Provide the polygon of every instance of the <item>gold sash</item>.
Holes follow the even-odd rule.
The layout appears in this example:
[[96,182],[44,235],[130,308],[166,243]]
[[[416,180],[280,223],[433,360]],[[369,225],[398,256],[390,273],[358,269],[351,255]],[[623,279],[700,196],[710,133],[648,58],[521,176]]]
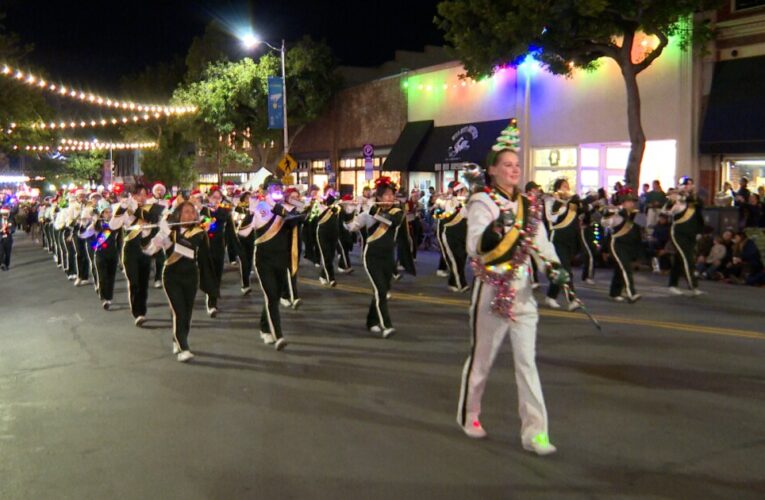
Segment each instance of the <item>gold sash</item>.
[[281,229],[283,225],[283,220],[281,216],[276,216],[274,221],[265,233],[256,239],[255,244],[260,244],[264,243],[268,241],[278,234]]
[[675,224],[681,224],[686,222],[691,219],[694,215],[696,210],[695,211],[695,207],[689,206],[688,205],[685,212],[680,218],[675,220]]
[[464,216],[463,211],[461,211],[457,213],[457,214],[451,221],[443,225],[446,228],[459,224],[463,219],[464,221]]
[[577,215],[576,210],[576,204],[568,204],[568,210],[564,219],[564,220],[559,223],[552,226],[552,230],[557,230],[562,229],[569,226],[573,222]]
[[[497,246],[492,250],[482,254],[480,246],[480,239],[478,245],[478,253],[481,257],[482,262],[485,264],[490,264],[495,260],[506,254],[515,244],[520,236],[520,232],[514,225],[511,230],[507,233],[505,235]],[[523,200],[519,198],[517,208],[516,221],[523,225],[525,224],[525,217]]]
[[624,236],[629,233],[632,229],[634,225],[635,224],[631,221],[626,221],[623,226],[618,232],[614,233],[613,238],[619,238]]

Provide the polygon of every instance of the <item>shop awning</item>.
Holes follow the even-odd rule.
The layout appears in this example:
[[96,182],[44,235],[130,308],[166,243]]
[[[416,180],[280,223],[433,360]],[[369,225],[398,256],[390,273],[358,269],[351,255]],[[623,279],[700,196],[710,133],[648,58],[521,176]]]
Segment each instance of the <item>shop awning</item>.
[[700,152],[706,154],[765,153],[765,56],[722,61],[715,64],[713,80],[700,140]]
[[492,146],[502,130],[509,124],[510,118],[507,119],[439,127],[435,127],[430,134],[420,154],[410,169],[411,171],[429,172],[455,169],[467,162],[483,164]]
[[433,128],[434,123],[432,120],[407,123],[383,164],[383,170],[390,171],[409,171],[415,158],[419,152],[427,136]]

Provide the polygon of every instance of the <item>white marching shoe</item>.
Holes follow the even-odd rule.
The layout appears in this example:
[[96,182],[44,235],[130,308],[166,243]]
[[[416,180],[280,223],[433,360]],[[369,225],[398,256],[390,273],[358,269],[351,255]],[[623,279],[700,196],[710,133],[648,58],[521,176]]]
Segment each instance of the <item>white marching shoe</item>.
[[280,338],[274,343],[274,347],[276,351],[282,351],[288,344],[288,343],[284,338]]
[[260,334],[261,338],[264,343],[264,344],[269,345],[275,344],[276,342],[273,335],[269,333],[266,333],[261,331]]
[[589,285],[595,285],[596,283],[594,279],[590,278],[587,279],[583,281]]
[[162,284],[160,280],[155,280],[154,283],[154,287],[155,289],[159,289],[162,288]]
[[477,418],[473,418],[468,420],[467,425],[461,426],[465,434],[469,437],[475,439],[482,439],[487,437],[487,433],[482,426],[480,422]]
[[369,326],[369,331],[373,333],[381,333],[382,331],[381,327],[378,325],[374,325],[370,327]]
[[177,360],[180,362],[187,362],[195,357],[194,354],[189,351],[182,351],[177,354]]
[[146,320],[145,316],[140,316],[136,318],[134,322],[135,326],[140,327],[144,324]]
[[111,306],[111,301],[107,300],[105,300],[104,302],[103,300],[102,306],[104,310],[109,310]]
[[442,277],[448,277],[449,275],[448,271],[444,270],[438,270],[436,273],[437,276]]
[[218,310],[216,307],[212,307],[207,309],[208,315],[212,318],[216,318],[218,314]]
[[291,304],[291,306],[293,310],[297,310],[300,306],[302,302],[302,299],[300,298],[296,298]]
[[280,298],[280,304],[284,307],[289,307],[291,306],[291,302],[289,299],[285,298]]
[[241,288],[241,292],[243,296],[245,296],[251,293],[252,289],[248,285],[248,287]]
[[690,295],[694,297],[700,296],[706,294],[706,292],[704,292],[697,288],[693,288],[695,289],[691,290]]
[[175,342],[173,342],[173,344],[172,353],[175,355],[179,354],[181,351],[181,349],[179,345]]
[[554,298],[546,297],[545,296],[544,303],[548,308],[555,309],[561,309],[561,307],[559,303]]
[[555,453],[557,450],[555,446],[550,443],[548,435],[545,433],[541,433],[534,436],[531,441],[522,443],[522,445],[525,450],[533,452],[541,456],[549,455]]
[[388,327],[390,328],[386,328],[382,331],[382,335],[384,339],[390,338],[391,336],[395,334],[396,330],[392,327]]
[[676,287],[670,286],[669,289],[668,289],[671,294],[676,295],[684,295],[684,292],[680,289]]

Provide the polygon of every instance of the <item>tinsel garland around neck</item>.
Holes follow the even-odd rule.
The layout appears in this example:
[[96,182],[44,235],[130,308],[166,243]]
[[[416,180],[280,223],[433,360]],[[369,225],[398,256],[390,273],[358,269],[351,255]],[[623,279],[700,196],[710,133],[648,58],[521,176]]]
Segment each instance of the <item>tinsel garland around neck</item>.
[[[514,226],[519,232],[519,241],[514,250],[511,259],[507,262],[495,265],[487,265],[481,262],[479,258],[472,258],[470,263],[475,277],[495,288],[496,293],[491,302],[492,311],[496,314],[514,320],[513,305],[516,295],[516,291],[512,284],[515,279],[519,278],[520,272],[524,269],[523,265],[532,253],[539,255],[538,248],[533,242],[538,228],[539,215],[540,207],[535,197],[529,195],[529,211],[525,215],[523,221],[515,221]],[[501,215],[512,210],[500,198],[496,191],[492,189],[487,189],[487,193],[498,207]],[[518,198],[518,204],[523,203],[522,199]]]

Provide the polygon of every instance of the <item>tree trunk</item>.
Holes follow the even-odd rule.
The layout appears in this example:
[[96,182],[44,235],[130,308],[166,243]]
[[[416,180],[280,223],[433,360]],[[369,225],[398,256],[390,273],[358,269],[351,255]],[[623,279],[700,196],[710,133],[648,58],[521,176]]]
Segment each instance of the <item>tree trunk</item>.
[[626,84],[628,129],[631,146],[625,173],[626,184],[637,194],[641,165],[645,149],[646,138],[643,130],[641,116],[641,101],[637,78],[637,71],[631,60],[632,41],[635,37],[630,35],[630,41],[625,35],[624,51],[620,64],[623,77]]

